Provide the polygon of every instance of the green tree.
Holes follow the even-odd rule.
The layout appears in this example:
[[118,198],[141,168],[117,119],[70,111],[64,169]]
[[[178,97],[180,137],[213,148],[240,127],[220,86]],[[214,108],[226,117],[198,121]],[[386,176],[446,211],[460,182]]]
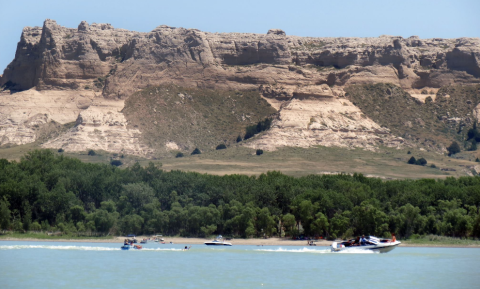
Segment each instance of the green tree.
[[428,163],[427,162],[424,158],[419,158],[421,159],[416,160],[415,164],[418,165],[424,166]]
[[191,155],[201,154],[201,151],[197,148],[196,148],[192,151]]
[[141,233],[144,220],[141,216],[134,214],[132,215],[127,215],[122,218],[120,222],[120,228],[124,235],[125,234],[133,234],[137,235]]
[[[133,183],[127,184],[122,186],[121,195],[127,198],[124,200],[129,202],[133,211],[138,212],[147,204],[152,202],[155,195],[154,190],[147,184],[142,182],[140,183]],[[126,211],[129,213],[131,212]]]
[[120,166],[124,164],[119,160],[111,160],[110,164],[113,166]]
[[[329,235],[329,227],[330,225],[327,218],[323,213],[320,212],[315,215],[315,220],[312,222],[311,227],[311,232],[317,235],[325,235],[323,234]],[[336,238],[337,237],[334,232],[332,237]]]
[[416,160],[413,156],[408,160],[408,164],[416,164]]
[[6,230],[9,228],[11,219],[11,212],[9,209],[9,207],[10,205],[5,196],[2,198],[4,199],[0,199],[0,229],[5,230]]
[[227,148],[225,144],[221,143],[223,144],[219,144],[216,148],[216,150],[226,149]]
[[259,149],[256,150],[256,155],[262,155],[263,154],[263,150]]
[[449,152],[449,156],[460,152],[460,147],[456,141],[453,141],[449,147],[447,147],[447,151]]
[[32,223],[30,227],[31,232],[32,231],[37,232],[41,231],[41,229],[42,229],[40,224],[36,221]]

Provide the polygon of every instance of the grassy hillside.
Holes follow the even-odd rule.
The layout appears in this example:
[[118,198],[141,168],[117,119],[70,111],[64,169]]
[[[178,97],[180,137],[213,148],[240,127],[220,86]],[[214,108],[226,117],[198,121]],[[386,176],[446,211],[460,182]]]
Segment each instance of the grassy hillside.
[[369,117],[379,124],[390,129],[392,133],[420,143],[434,150],[442,150],[453,141],[457,141],[462,145],[465,139],[467,130],[471,128],[474,120],[472,112],[480,100],[480,86],[450,86],[441,88],[437,94],[434,102],[428,97],[425,103],[420,102],[398,87],[392,84],[377,84],[373,85],[354,85],[347,88],[347,97]]
[[172,85],[148,88],[130,96],[127,100],[123,111],[131,126],[139,129],[142,133],[145,143],[159,151],[165,153],[164,147],[167,142],[174,142],[179,146],[180,150],[189,153],[196,147],[203,151],[211,150],[221,143],[230,144],[234,143],[238,135],[244,135],[247,126],[258,122],[275,113],[275,109],[262,99],[257,91],[246,92],[209,90],[208,89],[185,88]]
[[[265,152],[261,156],[257,156],[254,149],[247,148],[237,145],[233,145],[224,150],[215,150],[192,156],[187,154],[182,158],[175,158],[172,154],[152,161],[157,165],[161,164],[163,169],[189,171],[219,175],[232,174],[258,175],[275,170],[291,176],[305,176],[311,174],[338,173],[362,173],[366,175],[392,179],[444,178],[451,176],[464,176],[472,173],[473,166],[480,164],[473,160],[480,156],[480,152],[461,152],[462,158],[452,158],[437,153],[405,148],[401,150],[381,147],[375,152],[358,149],[350,150],[342,148],[320,146],[306,149],[289,147],[283,148],[273,152]],[[124,164],[120,168],[125,168],[138,162],[145,167],[151,160],[135,156],[126,155],[122,158],[115,154],[97,150],[95,156],[89,156],[86,151],[81,153],[64,152],[63,155],[77,158],[84,162],[93,163],[109,163],[113,159],[118,159]],[[25,153],[40,148],[34,144],[0,149],[0,159],[19,160]],[[425,158],[428,162],[427,166],[409,165],[406,161],[412,156],[419,158]],[[435,164],[436,168],[431,168],[430,164]],[[411,150],[411,154],[406,153]]]

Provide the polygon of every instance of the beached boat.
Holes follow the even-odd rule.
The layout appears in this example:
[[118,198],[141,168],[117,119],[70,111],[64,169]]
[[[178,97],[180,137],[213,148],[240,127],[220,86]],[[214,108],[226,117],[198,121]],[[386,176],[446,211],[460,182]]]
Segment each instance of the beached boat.
[[331,251],[334,252],[344,251],[365,250],[369,250],[381,253],[386,253],[392,250],[402,242],[396,240],[394,235],[392,239],[380,239],[373,236],[369,236],[363,244],[358,242],[358,240],[353,239],[348,241],[340,242],[333,242],[331,246]]
[[140,243],[145,244],[147,243],[147,239],[143,239]]
[[224,241],[223,237],[220,235],[216,237],[215,240],[209,242],[205,242],[204,244],[210,246],[232,246],[232,244]]

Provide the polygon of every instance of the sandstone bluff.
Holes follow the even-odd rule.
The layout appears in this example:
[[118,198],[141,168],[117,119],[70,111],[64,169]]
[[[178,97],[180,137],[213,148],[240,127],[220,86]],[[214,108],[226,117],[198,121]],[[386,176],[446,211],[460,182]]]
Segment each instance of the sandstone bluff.
[[[273,117],[272,128],[241,144],[249,147],[273,150],[281,146],[309,147],[315,145],[373,149],[380,145],[399,147],[407,144],[404,136],[394,135],[388,127],[380,126],[346,96],[346,88],[355,85],[390,83],[404,90],[420,104],[429,96],[435,101],[435,96],[441,87],[452,85],[475,85],[480,83],[480,38],[439,39],[421,39],[415,36],[409,37],[381,36],[377,38],[316,38],[291,36],[278,29],[270,29],[267,34],[228,33],[211,33],[162,25],[147,33],[143,33],[114,28],[109,24],[90,24],[83,22],[76,28],[67,28],[59,25],[53,20],[46,20],[42,27],[27,27],[23,30],[14,60],[8,65],[0,79],[0,85],[4,90],[0,96],[0,145],[23,144],[40,141],[43,147],[79,151],[94,149],[151,157],[169,150],[189,151],[199,144],[205,149],[214,149],[219,142],[234,143],[233,139],[215,135],[215,126],[207,126],[193,103],[202,101],[194,92],[186,93],[182,89],[225,92],[225,101],[202,104],[203,109],[210,106],[213,111],[203,114],[204,118],[220,117],[213,112],[215,106],[231,105],[224,110],[233,115],[238,124],[229,134],[240,134],[244,128],[265,116]],[[165,114],[174,107],[191,126],[203,126],[204,131],[195,139],[184,130],[175,132],[175,126],[159,120],[138,119],[127,104],[140,94],[151,95],[152,105],[143,108],[142,115]],[[257,102],[266,101],[273,111],[250,113],[237,107],[245,92],[258,94]],[[163,132],[154,139],[146,133],[148,125]],[[171,85],[175,87],[175,95],[167,95],[168,89],[156,89]],[[460,116],[458,121],[471,122],[473,118]],[[154,87],[155,92],[143,93]],[[56,133],[48,133],[57,128]]]

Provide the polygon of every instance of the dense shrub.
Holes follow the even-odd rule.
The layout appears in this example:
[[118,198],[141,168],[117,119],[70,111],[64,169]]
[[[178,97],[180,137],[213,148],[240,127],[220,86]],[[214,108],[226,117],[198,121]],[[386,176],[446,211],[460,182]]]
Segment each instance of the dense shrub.
[[89,150],[88,153],[89,156],[95,156],[96,154],[94,150]]
[[449,156],[460,152],[460,147],[456,141],[454,141],[448,148],[447,146],[448,153],[449,151]]
[[259,122],[255,125],[248,126],[246,129],[246,134],[245,132],[244,140],[248,139],[261,132],[269,129],[271,125],[272,120],[270,118],[266,118],[265,120]]
[[408,161],[408,164],[416,164],[416,160],[415,157],[412,156]]
[[119,160],[111,160],[110,164],[114,166],[120,166],[124,164]]
[[177,152],[176,156],[174,157],[179,158],[184,157],[184,154],[181,152]]
[[197,148],[196,148],[192,151],[191,155],[201,154],[201,151]]
[[65,151],[61,148],[60,149],[59,148],[57,152],[62,153]]
[[256,150],[256,155],[262,155],[263,154],[263,150],[259,149]]
[[226,149],[227,148],[225,144],[221,143],[223,144],[219,144],[216,148],[216,150]]
[[415,164],[418,165],[424,166],[428,163],[427,162],[424,158],[419,158],[421,159],[416,160]]

